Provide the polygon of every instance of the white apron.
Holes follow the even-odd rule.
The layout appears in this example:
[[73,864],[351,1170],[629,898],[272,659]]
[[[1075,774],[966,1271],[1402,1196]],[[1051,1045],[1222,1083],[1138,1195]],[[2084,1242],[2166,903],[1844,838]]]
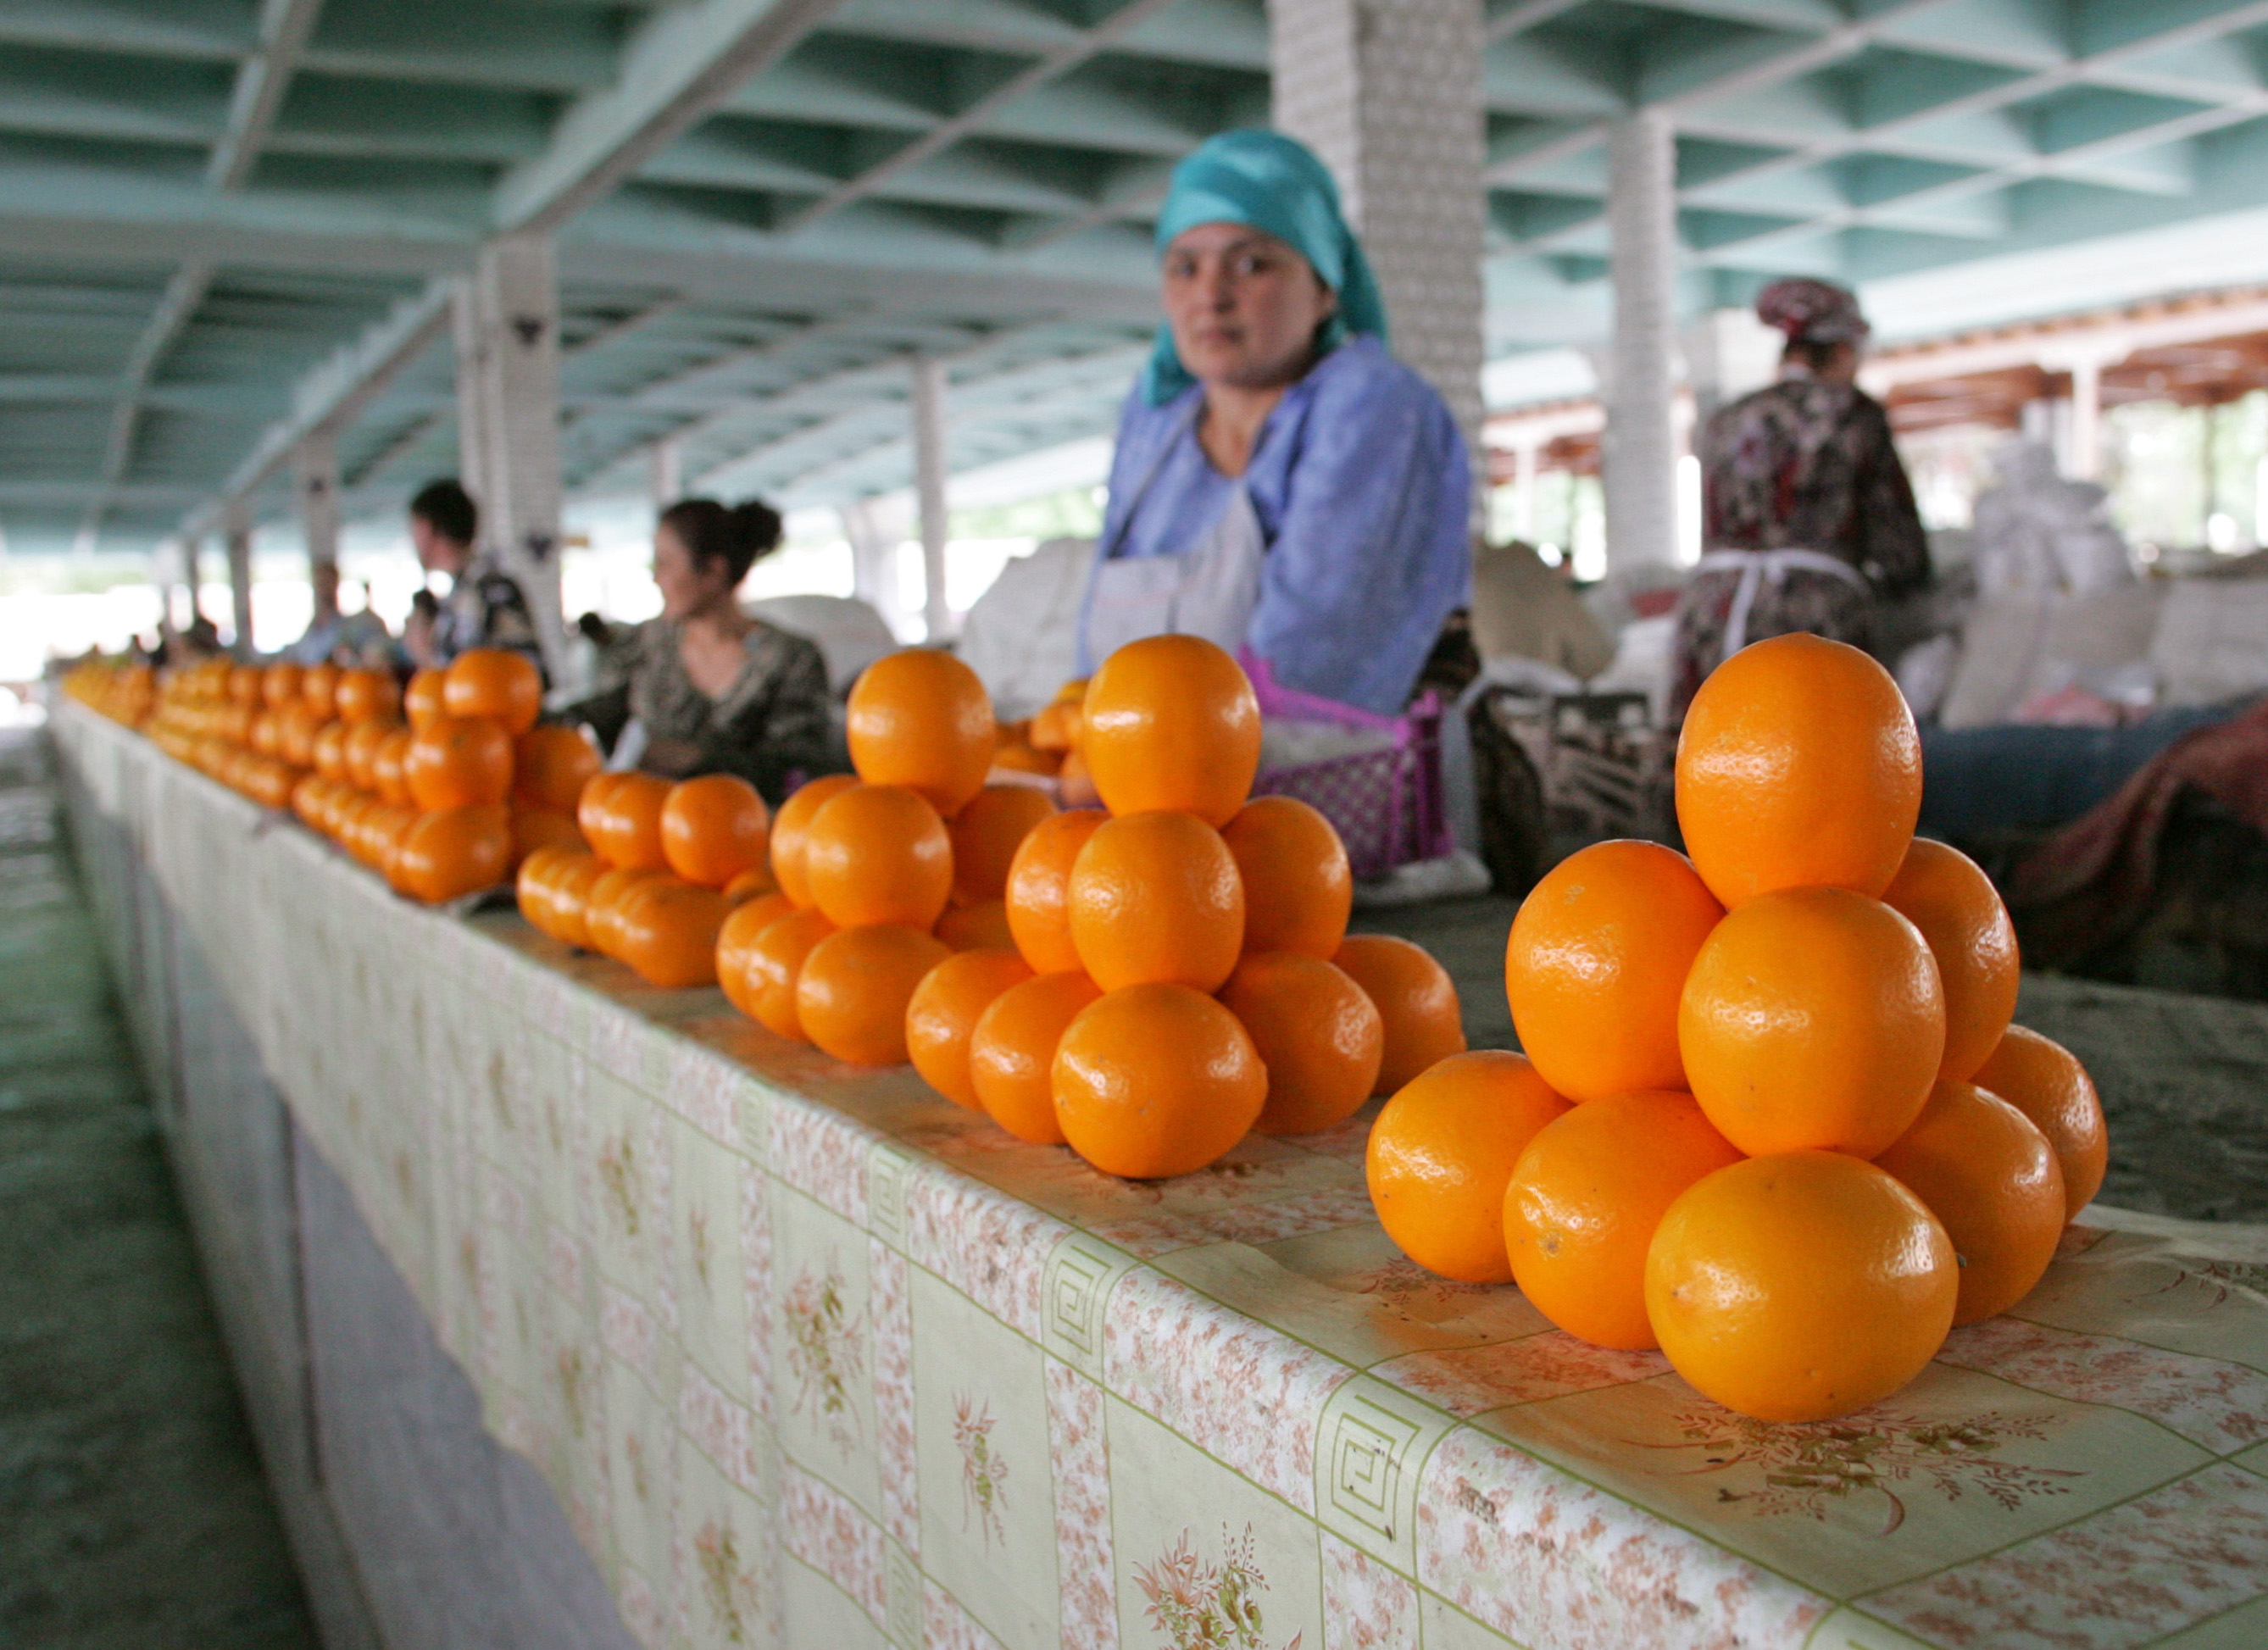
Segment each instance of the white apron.
[[1872,589],[1864,577],[1846,561],[1801,548],[1768,550],[1729,550],[1706,553],[1696,566],[1696,572],[1737,571],[1741,575],[1727,616],[1720,658],[1728,659],[1746,646],[1749,623],[1757,593],[1768,583],[1776,590],[1792,571],[1816,572],[1840,578],[1871,596]]
[[[1266,545],[1247,484],[1241,477],[1233,485],[1222,516],[1186,550],[1177,554],[1137,557],[1107,557],[1097,562],[1090,580],[1081,622],[1087,661],[1096,666],[1129,642],[1164,634],[1197,635],[1235,654],[1245,645],[1250,619],[1258,601]],[[1130,521],[1182,432],[1193,426],[1201,401],[1160,452],[1138,486],[1125,519]]]

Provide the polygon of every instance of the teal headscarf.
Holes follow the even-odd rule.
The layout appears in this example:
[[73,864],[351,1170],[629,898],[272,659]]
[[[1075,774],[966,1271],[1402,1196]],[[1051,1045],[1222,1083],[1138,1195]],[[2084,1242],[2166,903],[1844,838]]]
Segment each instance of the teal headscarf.
[[[1325,324],[1320,342],[1326,352],[1352,334],[1370,334],[1384,340],[1388,329],[1384,306],[1366,255],[1342,213],[1335,181],[1317,156],[1297,140],[1269,130],[1248,129],[1219,134],[1177,166],[1156,231],[1155,245],[1161,254],[1174,238],[1197,225],[1224,222],[1247,225],[1283,240],[1300,253],[1337,297],[1337,311]],[[1142,383],[1145,400],[1154,407],[1170,401],[1195,382],[1177,356],[1168,325],[1161,325]]]

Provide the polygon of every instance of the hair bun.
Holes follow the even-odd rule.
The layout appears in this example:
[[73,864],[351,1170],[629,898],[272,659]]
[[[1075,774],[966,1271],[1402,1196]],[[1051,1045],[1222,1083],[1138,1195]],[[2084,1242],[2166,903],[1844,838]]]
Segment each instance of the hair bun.
[[727,523],[733,538],[748,554],[751,564],[777,547],[783,536],[784,520],[779,512],[762,498],[752,498],[730,508]]

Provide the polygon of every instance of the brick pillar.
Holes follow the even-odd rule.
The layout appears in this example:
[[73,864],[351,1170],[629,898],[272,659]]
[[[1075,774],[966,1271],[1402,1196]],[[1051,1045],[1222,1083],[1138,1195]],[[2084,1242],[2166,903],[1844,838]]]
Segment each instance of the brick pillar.
[[1480,0],[1270,0],[1273,124],[1311,146],[1333,173],[1377,276],[1388,314],[1394,353],[1434,385],[1456,416],[1479,470],[1484,320],[1484,134],[1481,69],[1484,42]]

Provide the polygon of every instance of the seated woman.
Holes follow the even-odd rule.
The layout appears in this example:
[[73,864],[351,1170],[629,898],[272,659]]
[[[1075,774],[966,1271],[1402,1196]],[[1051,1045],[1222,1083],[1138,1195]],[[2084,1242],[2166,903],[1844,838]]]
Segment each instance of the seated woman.
[[1215,136],[1178,166],[1157,230],[1166,318],[1151,361],[1122,413],[1104,526],[1080,620],[1082,670],[1130,641],[1165,632],[1192,633],[1264,659],[1281,684],[1388,715],[1403,710],[1444,621],[1467,595],[1471,487],[1465,442],[1440,395],[1387,351],[1385,311],[1363,251],[1342,217],[1333,179],[1312,152],[1288,136],[1249,129]]
[[611,754],[633,721],[644,741],[637,765],[668,778],[724,771],[748,779],[775,806],[783,799],[791,773],[820,771],[830,766],[828,683],[822,658],[814,643],[748,616],[737,606],[735,592],[755,561],[778,547],[783,522],[776,511],[756,500],[729,509],[712,499],[681,500],[662,513],[655,532],[652,571],[663,599],[663,612],[607,654],[600,691],[566,711],[566,720],[588,723]]

